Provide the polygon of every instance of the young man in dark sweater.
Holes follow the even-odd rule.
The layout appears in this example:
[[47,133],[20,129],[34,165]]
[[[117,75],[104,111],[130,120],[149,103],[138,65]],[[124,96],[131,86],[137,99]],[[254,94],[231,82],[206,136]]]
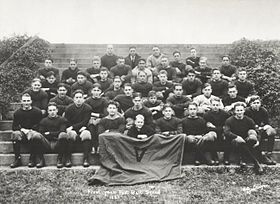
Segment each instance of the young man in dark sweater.
[[175,116],[179,118],[182,118],[186,115],[184,115],[186,108],[187,110],[188,103],[192,100],[183,94],[182,84],[176,83],[178,84],[175,84],[173,89],[174,95],[171,96],[167,98],[166,103],[169,103],[174,111],[175,112]]
[[156,91],[158,97],[164,102],[165,102],[169,95],[173,90],[172,87],[173,87],[173,83],[168,81],[167,76],[167,72],[165,70],[161,70],[158,75],[158,77],[159,81],[154,82],[153,85],[153,90]]
[[102,67],[100,70],[99,74],[100,78],[98,81],[98,82],[101,86],[102,93],[103,93],[113,84],[113,80],[111,78],[107,78],[109,77],[109,72],[107,68],[106,67]]
[[181,53],[178,51],[174,51],[173,53],[174,61],[171,61],[170,64],[171,67],[175,68],[175,69],[177,73],[177,80],[175,81],[180,82],[182,81],[185,76],[186,78],[186,66],[181,60]]
[[215,163],[213,159],[211,154],[209,153],[209,149],[214,146],[214,142],[216,141],[217,137],[217,136],[216,132],[209,130],[207,126],[207,122],[201,117],[197,116],[198,108],[196,103],[192,102],[188,104],[188,116],[183,119],[182,122],[183,131],[186,135],[187,146],[188,145],[193,147],[195,151],[195,165],[200,165],[200,159],[203,154],[204,154],[206,162],[209,165],[214,165]]
[[194,68],[197,78],[199,78],[204,85],[209,79],[210,79],[212,74],[212,70],[211,68],[207,66],[207,58],[205,57],[200,57],[199,62],[199,66]]
[[134,91],[131,84],[129,83],[125,83],[124,86],[124,94],[118,95],[114,98],[114,101],[118,102],[120,107],[118,108],[120,108],[120,112],[123,113],[134,105],[133,100],[133,91]]
[[53,151],[53,150],[58,152],[57,163],[57,168],[61,168],[64,166],[63,159],[64,156],[65,160],[65,167],[72,167],[71,157],[72,147],[76,137],[72,137],[66,133],[67,121],[64,117],[58,115],[58,106],[53,102],[48,103],[48,116],[42,119],[39,125],[39,131],[42,135],[38,140],[37,146],[39,150],[39,155],[43,155],[47,151]]
[[[169,63],[169,61],[167,57],[166,56],[162,56],[160,64],[157,66],[156,73],[158,74],[161,70],[165,70],[167,73],[167,78],[169,82],[176,82],[177,77],[177,73],[175,68],[170,66]],[[157,76],[157,75],[153,75],[156,76]]]
[[67,96],[68,85],[64,84],[65,83],[60,83],[59,85],[58,83],[57,95],[49,101],[56,103],[56,105],[58,109],[58,115],[62,116],[65,111],[66,107],[72,103],[73,103],[73,99],[71,97]]
[[238,93],[237,88],[234,84],[229,84],[227,94],[228,92],[227,96],[224,97],[222,101],[224,105],[224,110],[227,112],[232,113],[233,108],[235,103],[238,102],[245,102],[245,98],[242,97],[237,94]]
[[82,71],[80,71],[79,73],[78,71],[77,78],[77,82],[74,83],[71,87],[71,91],[72,95],[76,90],[82,90],[84,92],[85,96],[86,97],[90,96],[90,92],[92,88],[93,84],[89,81],[87,79],[87,73],[86,73]]
[[206,120],[208,129],[216,132],[217,136],[217,140],[215,141],[215,145],[213,150],[212,152],[212,156],[217,166],[219,163],[217,152],[217,151],[222,150],[224,151],[224,163],[225,165],[229,165],[229,154],[230,152],[228,148],[228,143],[225,139],[223,132],[223,127],[225,123],[226,119],[230,117],[231,116],[220,107],[220,102],[221,102],[219,98],[215,98],[211,100],[211,110],[210,110],[203,115],[204,119]]
[[135,117],[134,125],[128,130],[127,135],[134,138],[140,139],[144,139],[153,135],[155,132],[154,128],[153,128],[145,123],[145,117],[143,115],[139,114]]
[[91,108],[88,104],[84,103],[85,99],[84,98],[84,92],[81,90],[77,90],[73,93],[73,97],[74,103],[69,105],[66,109],[65,112],[65,117],[68,121],[68,126],[66,130],[66,132],[69,136],[70,137],[82,142],[83,152],[84,156],[83,161],[83,166],[87,168],[90,164],[89,163],[89,156],[91,149],[91,134],[89,130],[87,130],[87,126],[90,118],[91,116],[92,109]]
[[105,53],[105,55],[101,57],[101,66],[104,67],[106,67],[109,71],[111,68],[112,67],[116,65],[116,62],[118,58],[118,56],[114,54],[114,50],[113,45],[107,45],[106,55]]
[[263,173],[263,170],[259,163],[257,157],[261,158],[261,152],[258,141],[257,137],[257,133],[255,129],[255,122],[250,118],[244,115],[246,106],[246,104],[241,102],[237,102],[234,106],[234,116],[232,116],[226,120],[224,128],[224,133],[226,137],[234,147],[236,147],[239,149],[241,158],[240,163],[240,167],[245,167],[246,163],[244,161],[244,157],[246,153],[253,160],[256,173],[261,174]]
[[160,99],[159,101],[155,91],[150,91],[148,94],[147,100],[145,101],[144,101],[143,105],[148,108],[152,113],[154,121],[155,120],[161,117],[162,117],[162,113],[161,112],[163,107],[163,103]]
[[105,96],[108,100],[112,100],[117,96],[121,94],[124,94],[123,89],[121,86],[122,85],[122,81],[120,77],[121,76],[116,76],[113,81],[113,84],[106,90],[105,91]]
[[139,73],[138,71],[137,82],[132,85],[132,87],[135,92],[139,92],[141,93],[143,97],[147,97],[149,92],[152,90],[153,86],[152,84],[147,81],[147,76],[145,72],[144,71],[140,71]]
[[47,73],[47,75],[46,80],[42,82],[42,90],[46,92],[48,95],[48,101],[52,98],[56,96],[57,92],[58,84],[57,80],[56,80],[54,72],[51,71]]
[[238,95],[246,99],[248,96],[256,94],[254,87],[254,84],[248,80],[247,79],[247,72],[245,68],[240,68],[239,70],[238,68],[237,75],[238,79],[237,80],[234,84],[236,85],[238,91]]
[[91,134],[92,138],[93,147],[92,149],[92,153],[97,153],[99,152],[98,145],[99,147],[98,139],[98,135],[97,131],[98,125],[101,119],[107,115],[106,109],[107,107],[108,101],[103,97],[101,97],[101,87],[98,83],[94,84],[92,89],[91,92],[91,97],[87,99],[86,99],[85,103],[89,105],[91,108],[91,117],[88,124],[88,128]]
[[64,70],[62,73],[61,82],[64,83],[68,84],[70,86],[74,84],[76,82],[77,78],[77,73],[80,71],[78,67],[77,66],[77,62],[74,58],[70,59],[70,61],[68,69]]
[[[268,112],[265,108],[261,106],[261,100],[259,96],[251,96],[249,101],[250,107],[245,109],[245,115],[253,119],[256,124],[257,131],[259,135],[259,139],[261,147],[262,146],[266,146],[266,152],[262,152],[263,156],[263,160],[262,162],[268,165],[275,165],[276,163],[272,158],[272,152],[274,147],[276,131],[273,127],[269,125],[269,116]],[[267,145],[264,144],[267,143]]]
[[86,73],[87,71],[89,78],[89,82],[90,80],[93,84],[96,83],[97,83],[100,78],[100,74],[99,76],[101,65],[101,60],[99,56],[94,56],[92,60],[92,67],[86,69]]
[[160,134],[162,134],[166,136],[171,136],[176,135],[182,133],[182,127],[181,120],[173,116],[174,115],[174,111],[173,110],[169,104],[164,105],[162,112],[163,115],[164,116],[156,120],[156,132]]
[[60,80],[59,71],[57,68],[53,67],[53,60],[49,58],[47,58],[44,63],[44,67],[43,67],[39,69],[38,70],[38,76],[36,77],[39,77],[41,81],[45,81],[47,76],[46,76],[48,72],[53,71],[55,74],[55,76],[58,81]]
[[99,124],[98,125],[98,135],[99,135],[105,132],[116,132],[123,133],[125,129],[126,125],[125,119],[118,111],[119,106],[118,102],[114,101],[109,101],[108,104],[107,109],[108,115],[101,119]]
[[186,65],[188,65],[192,66],[192,68],[198,67],[199,65],[199,61],[200,57],[197,56],[197,53],[195,48],[191,48],[190,50],[190,54],[191,56],[186,58]]
[[193,98],[201,94],[202,86],[202,81],[201,83],[200,79],[196,78],[195,71],[193,70],[189,70],[187,74],[187,77],[183,80],[182,84],[183,90],[183,94],[189,97],[189,98]]
[[120,76],[121,79],[123,83],[127,83],[131,82],[132,70],[130,66],[125,64],[125,59],[122,57],[118,57],[117,61],[117,65],[116,65],[110,69],[110,74],[111,78],[114,78],[116,76]]
[[212,93],[213,95],[218,97],[221,98],[225,96],[227,92],[227,89],[228,85],[227,81],[223,80],[221,77],[221,73],[219,69],[213,69],[212,72],[212,76],[208,83],[211,84],[212,89]]
[[220,68],[219,68],[222,75],[222,79],[224,79],[230,82],[236,80],[236,74],[237,68],[234,66],[230,64],[230,57],[228,55],[224,55],[222,58],[222,64]]
[[[40,121],[42,118],[42,112],[36,107],[34,107],[30,104],[32,104],[32,100],[30,95],[26,93],[22,95],[21,100],[22,107],[15,112],[13,121],[11,139],[13,143],[13,148],[15,156],[15,161],[10,166],[11,168],[15,168],[22,165],[20,151],[20,144],[25,143],[29,144],[30,148],[30,155],[28,167],[34,167],[35,165],[35,155],[36,147],[34,143],[34,140],[38,137],[40,137],[40,133],[36,131],[38,131],[38,125]],[[41,165],[37,166],[41,168]]]

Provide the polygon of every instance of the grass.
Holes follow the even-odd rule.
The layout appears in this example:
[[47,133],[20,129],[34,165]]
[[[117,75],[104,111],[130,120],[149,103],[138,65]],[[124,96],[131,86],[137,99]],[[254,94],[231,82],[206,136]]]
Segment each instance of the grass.
[[241,170],[237,167],[232,167],[228,168],[222,167],[188,167],[184,168],[184,176],[177,180],[159,183],[152,183],[130,186],[118,186],[114,187],[98,186],[88,186],[87,181],[94,173],[93,169],[74,168],[70,170],[66,169],[58,170],[54,168],[47,170],[28,170],[24,169],[12,170],[5,168],[0,169],[0,181],[1,185],[0,192],[0,203],[103,203],[173,203],[171,204],[180,203],[280,203],[280,166],[275,167],[265,168],[265,175],[259,176],[255,175],[251,168],[245,170]]

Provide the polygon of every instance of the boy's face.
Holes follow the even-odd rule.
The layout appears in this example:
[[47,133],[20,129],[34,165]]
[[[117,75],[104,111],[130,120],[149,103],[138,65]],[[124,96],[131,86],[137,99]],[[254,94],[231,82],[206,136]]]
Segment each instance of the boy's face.
[[228,57],[223,57],[222,61],[222,65],[226,65],[226,66],[230,64],[230,61]]
[[143,60],[139,61],[138,66],[140,68],[145,68],[145,61],[141,61]]
[[160,49],[158,47],[155,47],[152,49],[153,53],[154,56],[159,56],[160,54]]
[[48,107],[48,113],[49,117],[53,118],[57,116],[58,112],[58,110],[56,106],[51,106],[53,105],[49,106]]
[[101,64],[100,61],[96,60],[95,59],[92,63],[93,68],[95,69],[99,69]]
[[179,53],[175,53],[174,56],[174,60],[176,61],[180,61],[181,57],[181,56]]
[[199,62],[200,68],[206,68],[207,63],[206,62],[205,60],[200,60]]
[[171,118],[173,113],[173,111],[171,107],[168,107],[163,110],[163,114],[165,118]]
[[139,82],[146,82],[147,81],[146,78],[147,78],[145,73],[141,72],[138,74],[138,78]]
[[213,70],[212,76],[214,80],[218,80],[221,79],[221,74],[219,70],[215,70],[214,72]]
[[36,92],[40,91],[41,86],[42,86],[40,82],[38,81],[36,81],[32,83],[32,90]]
[[161,61],[161,63],[163,67],[167,67],[169,64],[168,59],[166,58],[162,58]]
[[136,108],[140,108],[142,105],[142,99],[139,97],[135,97],[133,100],[134,105]]
[[238,72],[238,78],[241,80],[245,80],[247,78],[247,74],[246,71],[242,71]]
[[253,110],[259,110],[261,105],[261,101],[259,100],[254,100],[250,105]]
[[212,101],[211,104],[211,109],[216,112],[220,109],[220,103],[217,101]]
[[50,76],[45,79],[49,82],[47,83],[53,84],[56,80],[55,76],[53,75]]
[[118,59],[117,62],[118,65],[123,66],[125,63],[125,59]]
[[240,105],[241,106],[236,106],[234,110],[234,112],[237,117],[238,118],[242,118],[243,117],[245,112],[245,108],[244,107]]
[[120,88],[122,83],[121,81],[122,80],[118,78],[114,80],[114,87],[116,88]]
[[70,64],[70,69],[75,70],[77,66],[77,63],[75,61],[71,61]]
[[32,101],[30,96],[22,96],[21,101],[21,102],[23,109],[29,109],[31,107]]
[[107,108],[107,110],[110,116],[113,116],[117,113],[117,109],[116,105],[112,104],[110,104]]
[[124,92],[126,96],[132,96],[133,90],[131,86],[125,86],[124,88]]
[[148,99],[152,104],[156,103],[157,99],[157,97],[155,96],[150,96]]
[[189,105],[188,110],[189,116],[194,117],[197,115],[197,107],[194,105]]
[[107,48],[107,54],[111,55],[112,53],[113,55],[113,46],[112,45],[108,45]]
[[212,90],[211,86],[209,86],[205,87],[202,91],[203,93],[206,97],[210,97],[212,92]]
[[86,81],[87,80],[85,76],[83,75],[78,75],[77,78],[77,82],[80,84],[84,84]]
[[228,94],[230,97],[231,98],[236,98],[237,97],[237,93],[238,93],[236,88],[229,88],[228,90]]
[[59,87],[57,91],[60,98],[61,97],[65,97],[67,92],[67,89],[64,87]]
[[45,67],[52,67],[52,61],[48,59],[47,60],[46,59],[44,63]]
[[196,51],[197,50],[193,49],[189,52],[191,52],[191,57],[196,57]]
[[140,129],[142,128],[144,124],[144,120],[137,118],[135,121],[135,126]]
[[131,56],[135,56],[136,52],[136,49],[135,48],[131,48],[129,51],[129,53]]
[[195,74],[193,73],[188,73],[187,78],[189,81],[194,81],[195,77]]
[[102,91],[97,87],[94,87],[91,91],[92,97],[97,98],[95,97],[99,97]]
[[73,99],[75,104],[78,106],[82,105],[83,104],[85,99],[84,98],[83,94],[81,93],[76,93]]
[[108,72],[106,71],[101,71],[99,74],[101,79],[107,79],[108,75]]
[[167,79],[167,75],[163,74],[159,74],[161,75],[158,75],[160,82],[165,83],[166,82],[168,78]]
[[182,96],[183,92],[182,86],[175,86],[174,88],[174,92],[175,96]]

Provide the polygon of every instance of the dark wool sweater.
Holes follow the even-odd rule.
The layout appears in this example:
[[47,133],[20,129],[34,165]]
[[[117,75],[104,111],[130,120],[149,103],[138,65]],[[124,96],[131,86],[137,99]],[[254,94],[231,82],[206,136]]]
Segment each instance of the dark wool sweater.
[[167,73],[167,77],[169,81],[175,81],[177,77],[177,73],[175,68],[173,67],[164,68],[160,66],[158,68],[158,74],[161,70],[165,70]]
[[194,57],[190,57],[186,58],[186,64],[192,66],[192,68],[198,67],[199,66],[199,62],[200,58],[198,57],[192,58]]
[[238,80],[234,83],[236,86],[238,91],[238,95],[242,97],[246,98],[250,95],[256,94],[255,93],[254,86],[251,82],[247,80],[243,82],[242,82]]
[[110,71],[111,67],[112,67],[116,65],[117,64],[116,62],[118,58],[118,56],[114,55],[109,55],[105,54],[105,55],[101,57],[101,66],[108,68]]
[[93,86],[93,85],[90,81],[86,81],[84,84],[80,84],[77,82],[74,83],[71,87],[71,92],[73,95],[73,91],[74,92],[79,89],[80,89],[85,93],[83,94],[91,95],[91,90]]
[[184,93],[182,94],[187,95],[192,95],[192,97],[195,97],[201,94],[202,87],[202,83],[200,79],[195,78],[194,81],[186,80],[183,81],[182,84],[183,89]]
[[245,102],[245,98],[242,97],[237,95],[237,97],[235,98],[230,98],[228,95],[224,97],[222,101],[224,105],[224,106],[228,106],[234,103],[239,102]]
[[48,72],[52,71],[52,73],[53,71],[58,82],[60,80],[59,71],[57,68],[53,67],[42,67],[44,68],[40,68],[38,71],[38,75],[41,75],[45,77],[46,79],[47,77]]
[[88,104],[85,103],[78,107],[73,103],[68,106],[65,111],[65,117],[68,121],[69,122],[69,126],[73,126],[73,130],[75,130],[76,132],[80,131],[78,130],[84,126],[85,127],[86,127],[88,123],[91,116],[92,109],[91,108]]
[[246,115],[254,120],[254,121],[257,125],[261,127],[265,125],[269,124],[269,117],[268,112],[264,107],[260,107],[259,111],[255,110],[254,110],[251,108],[247,108],[245,112],[245,116]]
[[242,137],[244,139],[248,137],[248,131],[251,129],[255,130],[255,124],[253,120],[247,116],[244,116],[244,118],[240,120],[235,118],[236,117],[232,116],[226,120],[224,128],[224,132],[226,137],[230,139],[233,139],[237,137],[238,136]]
[[152,112],[146,107],[144,107],[139,110],[135,110],[134,107],[129,108],[124,114],[124,116],[127,120],[127,118],[133,118],[131,119],[135,120],[136,116],[139,114],[143,115],[145,119],[144,123],[147,125],[152,126],[154,126],[153,121]]
[[126,122],[124,117],[119,117],[115,119],[110,119],[106,117],[104,119],[103,117],[98,125],[98,134],[104,133],[107,129],[108,130],[111,132],[118,132],[123,133],[125,129]]
[[24,92],[24,93],[28,93],[31,97],[32,101],[32,106],[34,106],[42,110],[46,110],[47,109],[48,99],[48,95],[45,91],[41,90],[37,92],[32,91],[32,89],[29,89]]
[[64,113],[67,106],[73,103],[73,99],[68,96],[63,97],[65,98],[60,98],[58,95],[53,98],[49,100],[51,101],[49,102],[55,102],[57,104],[58,110],[58,115],[60,115],[60,116]]
[[43,81],[42,84],[42,88],[49,88],[49,90],[45,91],[48,95],[48,98],[49,100],[55,96],[56,96],[58,87],[58,83],[56,80],[55,82],[51,84],[46,80],[47,81]]
[[164,97],[162,100],[164,101],[162,102],[165,102],[169,95],[173,90],[172,87],[173,89],[173,83],[171,82],[167,82],[164,84],[163,84],[159,81],[157,81],[153,83],[153,90],[157,92],[162,92]]
[[138,135],[147,135],[148,137],[151,136],[156,133],[154,129],[155,128],[153,128],[149,126],[144,124],[142,128],[140,130],[135,127],[135,125],[132,126],[128,131],[127,135],[134,138],[137,138]]
[[[67,120],[63,117],[59,116],[54,118],[46,117],[42,119],[39,125],[39,132],[49,140],[56,140],[58,139],[58,135],[62,132],[65,132],[66,130],[67,124]],[[50,132],[50,134],[45,134],[46,132]]]
[[137,82],[133,84],[132,87],[134,91],[135,92],[139,92],[141,93],[143,97],[147,97],[150,90],[151,91],[153,87],[154,86],[150,83],[141,82]]
[[186,72],[185,68],[186,70],[186,65],[184,63],[175,61],[171,61],[170,64],[170,66],[174,68],[178,68],[181,72],[181,74],[177,74],[178,77],[182,78],[186,76]]
[[212,95],[219,97],[225,96],[227,92],[228,87],[228,83],[224,80],[219,80],[215,81],[213,80],[209,80],[210,85],[211,83],[212,91]]
[[73,83],[69,83],[65,81],[70,78],[71,78],[75,80],[76,82],[77,78],[77,73],[81,70],[77,68],[74,70],[73,70],[70,68],[67,69],[62,72],[61,82],[65,83],[71,86]]
[[171,119],[166,119],[163,117],[162,117],[156,120],[156,131],[159,133],[165,132],[167,131],[171,133],[169,134],[177,134],[182,133],[182,129],[181,122],[183,122],[179,119],[175,117],[171,117]]
[[197,74],[197,78],[199,78],[204,85],[211,77],[212,73],[212,69],[209,67],[202,68],[199,66],[195,68],[195,71],[200,72],[200,74]]
[[114,98],[114,101],[117,101],[120,105],[120,109],[124,112],[128,109],[134,106],[133,100],[131,96],[127,96],[124,94],[120,95],[119,95]]
[[106,92],[105,90],[105,97],[109,100],[113,100],[116,96],[124,94],[124,92],[122,88],[118,90],[109,90],[108,88]]
[[132,70],[130,66],[128,65],[117,65],[113,67],[112,67],[110,71],[111,77],[112,78],[114,78],[116,76],[123,76],[124,74],[125,78],[125,82],[126,81],[128,82],[130,79],[132,74]]
[[38,125],[42,118],[42,111],[35,107],[31,107],[33,108],[29,110],[24,110],[21,108],[17,110],[14,114],[14,117],[12,126],[12,130],[14,131],[19,130],[22,128],[37,130],[38,130]]
[[103,81],[100,80],[102,79],[98,80],[98,82],[101,86],[102,93],[103,92],[104,92],[110,87],[113,82],[113,80],[109,78],[107,80]]
[[185,133],[187,135],[203,135],[207,133],[208,131],[206,124],[206,122],[203,118],[198,116],[198,117],[193,118],[187,117],[182,120],[183,133]]
[[105,117],[103,116],[107,115],[107,111],[106,110],[108,102],[105,98],[101,97],[102,98],[95,98],[89,97],[91,98],[87,98],[85,102],[86,103],[91,106],[92,111],[90,112],[95,113],[96,113],[100,114],[100,118]]
[[232,77],[232,75],[236,73],[237,69],[236,67],[232,65],[227,65],[229,66],[222,65],[220,68],[220,70],[221,74],[226,76],[228,77]]
[[186,107],[187,109],[188,104],[191,100],[191,99],[183,95],[181,97],[177,97],[174,95],[172,96],[168,98],[167,98],[166,102],[170,104],[175,113],[175,116],[179,118],[183,118],[184,116],[184,111]]

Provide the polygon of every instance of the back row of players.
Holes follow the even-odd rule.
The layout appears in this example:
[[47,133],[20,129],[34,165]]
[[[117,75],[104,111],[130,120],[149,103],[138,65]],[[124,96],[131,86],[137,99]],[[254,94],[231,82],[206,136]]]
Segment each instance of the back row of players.
[[[131,46],[129,56],[125,58],[119,57],[113,54],[113,47],[108,45],[106,54],[101,58],[93,57],[93,66],[84,72],[78,70],[76,60],[70,60],[70,67],[62,73],[61,83],[58,84],[59,74],[58,70],[52,66],[51,58],[46,60],[44,68],[39,69],[38,74],[39,78],[34,79],[30,88],[24,94],[22,98],[22,108],[15,112],[12,137],[16,158],[11,167],[21,166],[20,151],[20,144],[23,140],[29,143],[31,153],[29,167],[35,166],[36,160],[36,154],[40,158],[37,167],[44,166],[43,152],[54,149],[59,152],[57,167],[71,166],[71,154],[74,141],[80,141],[83,147],[84,157],[84,167],[89,166],[88,157],[91,151],[98,154],[98,135],[104,132],[115,131],[123,133],[136,138],[144,138],[159,133],[169,136],[182,133],[186,134],[187,147],[195,151],[195,164],[199,165],[203,158],[209,165],[220,164],[217,155],[217,147],[226,147],[224,157],[224,163],[229,165],[229,151],[231,146],[239,147],[241,159],[240,165],[245,167],[244,156],[247,154],[253,158],[257,172],[261,174],[262,170],[259,160],[267,164],[275,164],[271,157],[274,143],[275,130],[269,125],[267,111],[261,105],[261,100],[255,93],[253,84],[247,80],[246,70],[241,68],[237,70],[234,66],[230,65],[228,56],[223,57],[223,64],[220,69],[212,69],[207,66],[207,59],[203,57],[197,57],[195,49],[191,49],[192,56],[186,59],[186,65],[180,61],[181,52],[175,51],[173,55],[175,60],[169,63],[168,57],[161,54],[158,47],[153,47],[153,55],[149,56],[147,61],[136,54],[136,48]],[[268,139],[267,152],[261,152],[264,139]],[[249,107],[244,103],[246,98],[249,103]],[[66,95],[71,92],[72,98]]]

